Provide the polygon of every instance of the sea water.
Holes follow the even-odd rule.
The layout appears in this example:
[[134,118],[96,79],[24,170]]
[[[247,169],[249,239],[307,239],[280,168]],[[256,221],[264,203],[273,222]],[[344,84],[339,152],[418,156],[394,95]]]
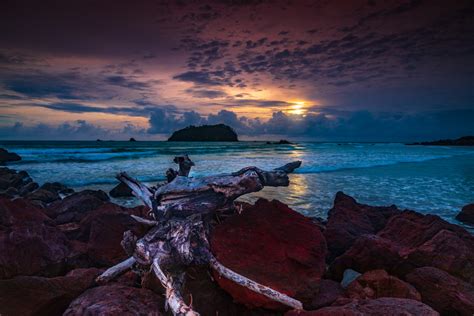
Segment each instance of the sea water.
[[[26,141],[22,142],[4,141],[0,146],[21,155],[24,160],[8,165],[18,170],[26,170],[37,183],[57,181],[76,189],[91,188],[109,190],[117,183],[115,175],[122,170],[148,184],[163,180],[167,168],[176,167],[171,160],[175,156],[187,153],[195,163],[190,176],[195,177],[236,171],[249,165],[269,170],[299,159],[304,163],[290,178],[290,187],[266,188],[260,192],[243,197],[247,202],[259,197],[281,200],[305,215],[325,217],[332,205],[335,193],[342,191],[356,198],[359,202],[375,205],[395,205],[425,213],[436,214],[451,222],[457,223],[454,217],[464,205],[474,202],[474,147],[410,146],[398,143],[323,143],[301,142],[289,145],[271,145],[261,142],[211,143],[189,142],[54,142]],[[132,199],[123,199],[116,201],[128,205],[138,203]]]

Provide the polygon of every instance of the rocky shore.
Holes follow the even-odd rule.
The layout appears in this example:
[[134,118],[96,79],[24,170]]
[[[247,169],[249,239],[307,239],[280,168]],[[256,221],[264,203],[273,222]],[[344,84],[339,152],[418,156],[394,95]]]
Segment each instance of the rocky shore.
[[[260,199],[253,205],[240,203],[235,214],[216,218],[210,239],[212,253],[228,268],[303,302],[304,310],[292,310],[223,278],[206,267],[192,267],[187,272],[184,299],[203,315],[472,315],[474,311],[474,236],[464,229],[433,215],[425,215],[391,206],[371,206],[362,204],[339,191],[326,220],[307,218],[280,202]],[[27,173],[3,167],[0,171],[0,295],[0,315],[169,315],[164,306],[163,290],[153,273],[144,273],[142,277],[130,271],[108,284],[97,284],[95,278],[107,268],[128,258],[121,246],[123,234],[128,230],[141,238],[149,228],[129,215],[148,217],[146,207],[126,208],[111,202],[106,192],[89,190],[76,192],[59,183],[36,184]],[[472,207],[466,207],[464,217],[472,218]]]

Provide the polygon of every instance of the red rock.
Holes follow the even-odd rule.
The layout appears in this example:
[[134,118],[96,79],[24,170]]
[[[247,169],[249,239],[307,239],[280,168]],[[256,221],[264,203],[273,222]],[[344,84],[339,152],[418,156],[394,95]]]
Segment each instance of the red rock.
[[457,278],[442,270],[432,267],[418,268],[406,276],[406,280],[415,286],[421,294],[423,302],[429,305],[439,312],[444,315],[468,315],[470,316],[474,314],[474,286]]
[[313,310],[330,305],[337,300],[345,297],[345,293],[344,290],[338,282],[331,280],[325,279],[321,279],[320,284],[319,293],[315,295],[309,304],[306,304],[306,309]]
[[437,216],[425,215],[410,211],[406,211],[392,217],[384,228],[377,235],[361,236],[348,251],[334,261],[330,268],[333,277],[339,280],[344,270],[348,268],[363,272],[375,269],[384,269],[394,275],[401,277],[418,267],[429,266],[437,267],[463,279],[468,282],[474,282],[474,236],[459,226],[448,223]]
[[469,204],[463,207],[461,211],[456,217],[456,219],[462,222],[474,225],[474,203],[470,204]]
[[92,261],[99,266],[111,266],[127,258],[127,255],[122,248],[120,244],[122,240],[123,234],[126,230],[131,230],[136,236],[141,237],[147,232],[148,227],[138,223],[131,217],[127,209],[111,203],[106,203],[86,216],[80,223],[81,230],[80,239],[88,242],[87,252]]
[[389,275],[385,270],[373,270],[365,273],[349,284],[346,292],[349,297],[355,299],[372,299],[384,297],[406,298],[420,301],[421,299],[420,293],[411,285],[403,281],[396,277]]
[[45,211],[51,218],[55,218],[55,222],[58,224],[62,224],[73,221],[78,222],[84,218],[88,213],[96,209],[109,200],[109,199],[106,193],[102,191],[85,190],[73,194],[48,206]]
[[89,269],[80,269],[72,271],[65,276],[50,278],[34,276],[20,276],[6,280],[0,280],[0,315],[43,315],[47,316],[60,315],[65,311],[72,300],[94,284],[95,277],[99,275],[100,271],[94,268]]
[[440,316],[437,312],[427,305],[415,300],[396,298],[377,298],[379,299],[367,300],[355,300],[341,306],[333,306],[327,307],[314,311],[290,311],[285,314],[285,316],[382,316],[380,315],[387,316]]
[[64,234],[60,232],[57,228],[40,223],[27,223],[4,228],[0,233],[0,279],[9,278],[19,275],[33,275],[56,276],[64,270],[66,258],[69,254],[68,241]]
[[96,287],[88,290],[72,302],[64,313],[63,316],[84,315],[146,315],[155,316],[164,315],[164,300],[163,296],[158,295],[149,290],[145,289],[124,286],[117,284]]
[[364,234],[375,234],[384,227],[390,217],[400,212],[395,206],[385,207],[376,207],[357,203],[355,199],[339,191],[336,195],[333,208],[328,213],[328,220],[324,234],[328,243],[329,259],[331,260],[340,255],[350,248],[357,238]]
[[[325,270],[326,243],[324,237],[319,229],[311,220],[292,210],[281,202],[259,199],[254,206],[244,206],[242,213],[231,217],[216,227],[211,237],[211,249],[219,261],[229,268],[255,281],[307,303],[318,293],[320,279]],[[235,300],[251,307],[263,307],[271,309],[286,309],[282,305],[237,285],[227,279],[216,276],[218,284],[232,295]]]
[[9,199],[5,198],[0,198],[0,225],[10,226],[16,224],[23,224],[27,222],[40,222],[51,221],[39,208],[32,204],[28,200],[22,199],[17,199],[13,201]]
[[399,254],[399,247],[391,241],[380,237],[376,235],[363,235],[357,239],[353,246],[342,255],[335,259],[333,263],[330,266],[330,271],[331,277],[337,280],[342,280],[343,274],[346,269],[353,269],[357,271],[364,272],[377,269],[384,269],[393,274],[394,275],[402,261],[403,261]]

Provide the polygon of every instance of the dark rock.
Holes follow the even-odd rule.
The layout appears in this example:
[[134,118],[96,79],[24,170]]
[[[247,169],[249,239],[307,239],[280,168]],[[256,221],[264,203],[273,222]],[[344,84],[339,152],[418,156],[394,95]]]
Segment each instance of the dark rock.
[[312,299],[310,303],[305,305],[305,308],[309,310],[313,310],[328,306],[335,302],[337,300],[346,297],[344,290],[338,282],[331,280],[325,279],[321,279],[319,293],[314,297]]
[[51,204],[44,210],[50,217],[55,218],[56,224],[61,224],[74,221],[78,222],[84,218],[88,213],[99,207],[109,200],[108,194],[100,190],[95,191],[93,190],[84,190],[68,196],[61,200]]
[[469,204],[463,207],[461,211],[456,217],[456,219],[462,222],[474,225],[474,203],[470,204]]
[[328,213],[328,220],[324,234],[328,243],[329,257],[330,261],[351,247],[355,240],[360,236],[364,234],[375,234],[384,227],[390,217],[400,212],[395,206],[385,207],[379,207],[366,205],[357,203],[355,199],[341,192],[337,192],[335,199],[333,208]]
[[66,316],[79,315],[140,315],[164,315],[164,300],[163,296],[158,295],[151,291],[146,289],[125,286],[118,284],[113,284],[106,286],[101,286],[90,289],[85,292],[71,303],[63,315]]
[[31,275],[56,276],[63,272],[68,254],[69,254],[68,241],[65,235],[56,228],[37,222],[32,223],[30,222],[5,228],[0,231],[0,279],[9,278],[19,275]]
[[229,315],[248,315],[249,311],[244,306],[235,303],[230,295],[222,289],[214,282],[212,281],[211,274],[207,267],[196,267],[188,269],[184,292],[184,296],[187,303],[191,303],[189,298],[192,296],[192,302],[194,309],[202,315],[218,315],[222,316]]
[[457,278],[442,270],[432,267],[423,267],[416,269],[406,276],[406,280],[416,287],[420,291],[423,302],[429,305],[439,312],[444,315],[474,315],[474,286]]
[[130,142],[136,142],[136,139],[132,137],[132,138],[129,139]]
[[47,190],[54,193],[63,194],[69,194],[74,192],[74,190],[58,182],[54,182],[52,183],[44,183],[41,187],[41,189]]
[[0,280],[0,315],[43,315],[47,316],[60,315],[66,310],[71,301],[94,284],[94,279],[99,275],[100,270],[93,268],[89,269],[80,269],[72,271],[65,276],[49,278],[34,276],[21,276],[6,280]]
[[420,301],[421,299],[420,293],[411,285],[394,276],[389,275],[385,270],[373,270],[365,273],[349,284],[346,293],[350,298],[357,299],[373,299],[383,297],[391,297],[412,299]]
[[191,126],[185,128],[174,132],[168,141],[233,141],[231,142],[238,141],[237,135],[232,128],[226,125],[222,124],[213,125]]
[[466,136],[456,139],[446,139],[434,141],[424,142],[419,142],[407,144],[408,145],[427,145],[434,146],[432,145],[439,146],[474,146],[474,136]]
[[90,213],[79,223],[80,227],[80,233],[78,239],[87,242],[87,253],[90,259],[98,266],[111,266],[127,258],[127,255],[122,248],[121,243],[124,232],[129,230],[133,232],[136,236],[141,237],[146,233],[148,227],[138,223],[130,216],[132,210],[110,203],[106,203]]
[[13,153],[9,152],[3,148],[0,148],[0,165],[4,164],[5,162],[20,161],[21,159],[21,157],[15,153]]
[[280,145],[287,144],[293,144],[293,143],[287,140],[283,139],[282,139],[277,142],[273,142],[267,141],[266,144]]
[[403,278],[405,274],[416,268],[426,266],[433,266],[446,271],[468,282],[474,282],[474,236],[459,226],[448,223],[437,216],[425,215],[410,211],[406,211],[392,217],[387,224],[385,228],[376,235],[369,235],[361,236],[348,251],[334,261],[330,268],[333,276],[339,280],[344,270],[350,268],[363,272],[376,269],[383,269],[394,275]]
[[[320,230],[311,220],[292,210],[280,202],[260,199],[252,206],[243,203],[243,209],[241,214],[230,217],[216,227],[211,237],[211,250],[225,266],[251,279],[296,298],[307,304],[319,293],[319,282],[325,270],[326,242]],[[287,309],[284,306],[216,275],[216,279],[220,286],[232,295],[235,300],[250,307],[263,307],[271,309]]]
[[56,192],[52,192],[48,190],[40,188],[26,195],[25,197],[30,200],[39,201],[48,204],[55,201],[60,200],[60,195]]
[[379,299],[367,300],[356,300],[340,306],[333,306],[327,307],[314,311],[290,311],[285,314],[285,316],[356,316],[378,316],[382,315],[387,316],[398,316],[402,315],[407,316],[440,316],[437,312],[430,307],[418,301],[414,300],[398,298],[377,298]]
[[17,172],[15,170],[4,167],[0,168],[0,190],[6,190],[10,188],[14,188],[19,191],[25,186],[32,182],[32,180],[28,173],[24,171]]
[[110,189],[109,195],[113,197],[133,197],[133,195],[131,189],[125,184],[121,182],[119,184],[115,186],[111,191]]
[[5,198],[0,198],[0,225],[8,226],[25,224],[28,222],[37,222],[42,223],[50,220],[39,208],[34,205],[29,201],[24,199],[17,199],[13,201],[9,199]]
[[39,187],[39,185],[38,184],[34,182],[30,182],[22,187],[19,191],[19,195],[21,196],[25,196],[34,191],[38,189]]

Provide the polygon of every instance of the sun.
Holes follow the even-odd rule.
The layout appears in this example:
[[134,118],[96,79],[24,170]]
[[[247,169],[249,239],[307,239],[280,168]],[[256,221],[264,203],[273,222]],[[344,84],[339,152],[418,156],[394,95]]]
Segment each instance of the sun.
[[291,114],[298,115],[304,115],[306,111],[305,106],[305,102],[303,101],[294,101],[296,102],[291,102],[291,104],[289,109],[287,112]]

